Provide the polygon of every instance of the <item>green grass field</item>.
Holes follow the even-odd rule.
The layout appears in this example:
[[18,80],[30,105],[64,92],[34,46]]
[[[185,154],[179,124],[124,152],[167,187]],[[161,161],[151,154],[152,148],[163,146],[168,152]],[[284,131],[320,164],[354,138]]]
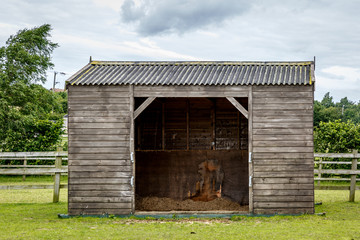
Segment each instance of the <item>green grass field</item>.
[[[356,203],[347,203],[349,191],[316,191],[316,202],[323,202],[321,206],[316,206],[316,213],[326,212],[326,216],[309,215],[295,216],[249,217],[241,216],[230,219],[178,219],[142,220],[134,218],[81,218],[59,219],[57,213],[67,213],[67,190],[62,188],[59,203],[51,203],[52,197],[52,190],[0,190],[0,239],[360,239],[360,191],[356,191]],[[30,177],[24,182],[34,184],[51,184],[51,177]],[[15,184],[16,178],[1,177],[0,181],[1,185]],[[19,176],[17,183],[22,183]],[[65,177],[62,181],[66,181]]]

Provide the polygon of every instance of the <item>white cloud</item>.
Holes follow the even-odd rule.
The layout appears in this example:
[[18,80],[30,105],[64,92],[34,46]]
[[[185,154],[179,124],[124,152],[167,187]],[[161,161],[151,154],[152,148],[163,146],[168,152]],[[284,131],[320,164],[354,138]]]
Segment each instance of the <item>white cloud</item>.
[[[15,1],[3,1],[0,10],[0,43],[3,44],[9,36],[24,28],[31,28],[48,22],[54,28],[51,40],[60,44],[52,56],[56,71],[73,72],[78,70],[87,63],[90,55],[97,60],[115,60],[134,61],[169,60],[278,61],[312,60],[316,55],[316,98],[320,98],[329,90],[336,100],[346,96],[353,100],[359,100],[360,32],[358,30],[360,1],[356,0],[339,1],[307,0],[300,1],[296,0],[255,0],[251,1],[239,0],[107,0],[62,0],[54,1],[32,0],[17,0]],[[130,11],[124,17],[125,3]],[[50,83],[53,76],[49,76]]]
[[360,101],[360,68],[356,68],[343,66],[333,66],[320,70],[316,75],[316,84],[318,91],[319,89],[318,99],[321,99],[326,92],[330,92],[334,97],[336,101],[346,96],[350,99],[354,101]]
[[248,1],[242,0],[228,0],[225,2],[214,0],[124,0],[124,1],[121,7],[121,19],[125,22],[134,24],[139,34],[145,36],[151,36],[172,33],[177,33],[181,34],[193,30],[216,25],[218,26],[227,19],[241,14],[248,9],[249,5]]
[[93,0],[93,1],[97,6],[102,7],[108,7],[117,12],[120,12],[120,9],[122,5],[125,0]]
[[[54,36],[62,40],[59,44],[77,46],[89,49],[89,53],[93,52],[102,53],[98,55],[106,55],[110,58],[116,55],[113,53],[129,54],[136,55],[141,58],[162,60],[166,59],[171,60],[200,60],[200,58],[197,58],[190,55],[181,54],[174,51],[167,50],[160,47],[153,41],[148,38],[141,38],[137,41],[132,41],[128,40],[124,41],[114,41],[108,39],[105,43],[103,40],[91,39],[84,37],[69,35],[59,33]],[[108,60],[106,59],[96,59],[99,60]],[[98,56],[94,56],[93,55],[94,59]]]
[[356,68],[341,66],[333,66],[328,68],[322,69],[317,78],[318,85],[322,87],[327,87],[335,89],[350,89],[359,88],[360,91],[360,70],[360,69]]

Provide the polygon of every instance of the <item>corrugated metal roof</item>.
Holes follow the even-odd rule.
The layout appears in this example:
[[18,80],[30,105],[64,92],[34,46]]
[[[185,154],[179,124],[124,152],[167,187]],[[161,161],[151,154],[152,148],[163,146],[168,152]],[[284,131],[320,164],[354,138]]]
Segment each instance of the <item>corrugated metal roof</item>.
[[68,80],[68,84],[75,85],[311,85],[314,80],[312,71],[312,66],[313,62],[118,62],[92,61]]

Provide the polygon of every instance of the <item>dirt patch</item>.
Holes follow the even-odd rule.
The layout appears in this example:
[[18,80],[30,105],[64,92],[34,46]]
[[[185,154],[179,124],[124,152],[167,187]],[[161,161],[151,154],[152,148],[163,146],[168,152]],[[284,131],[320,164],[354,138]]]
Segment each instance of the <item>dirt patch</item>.
[[242,206],[237,203],[225,198],[217,198],[211,201],[206,202],[198,201],[194,201],[190,199],[180,201],[169,198],[150,197],[146,197],[142,198],[136,197],[136,210],[147,211],[212,211],[216,210],[239,211],[248,211],[248,206]]

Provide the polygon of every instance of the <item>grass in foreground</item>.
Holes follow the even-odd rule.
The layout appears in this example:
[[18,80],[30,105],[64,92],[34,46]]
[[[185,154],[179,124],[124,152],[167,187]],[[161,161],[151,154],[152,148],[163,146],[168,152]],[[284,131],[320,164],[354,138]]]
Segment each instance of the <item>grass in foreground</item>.
[[52,190],[0,190],[0,239],[358,239],[360,235],[360,191],[356,191],[356,203],[347,203],[348,191],[316,191],[316,203],[321,201],[324,205],[316,206],[316,213],[326,212],[326,216],[307,215],[297,216],[251,217],[242,216],[232,218],[234,220],[216,219],[144,220],[129,218],[81,218],[61,219],[57,218],[57,213],[67,213],[67,190],[61,189],[60,202],[55,204],[51,203],[52,195]]

